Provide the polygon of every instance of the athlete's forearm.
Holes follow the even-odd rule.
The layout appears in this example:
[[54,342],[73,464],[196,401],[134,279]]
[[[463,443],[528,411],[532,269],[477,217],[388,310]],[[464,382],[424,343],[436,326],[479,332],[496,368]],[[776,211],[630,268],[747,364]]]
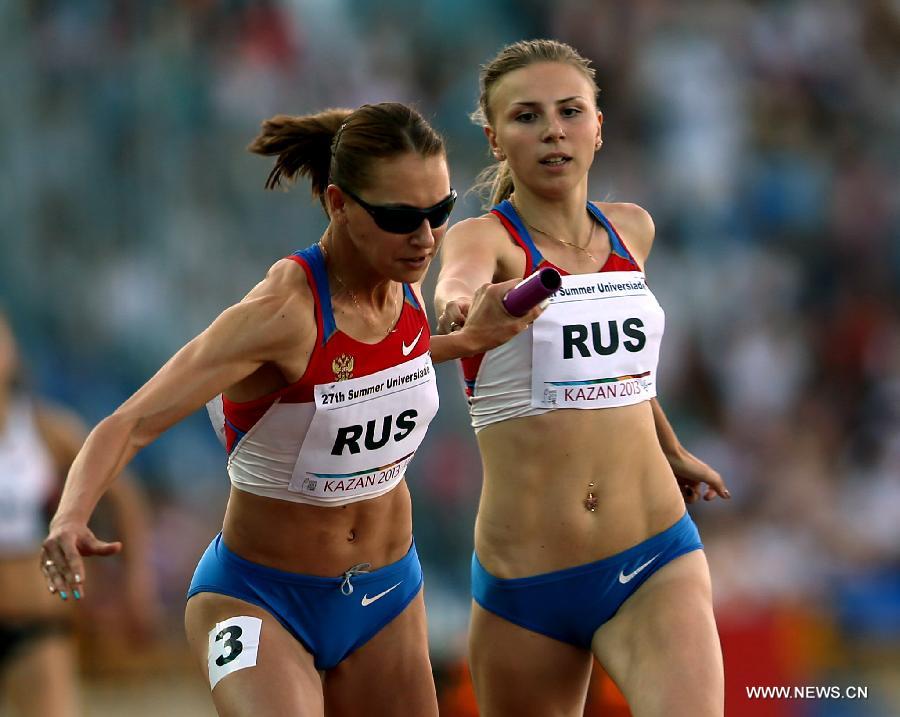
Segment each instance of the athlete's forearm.
[[683,448],[657,399],[653,398],[651,403],[657,436],[661,447],[665,455],[669,458],[677,456],[683,451]]
[[452,301],[462,298],[470,300],[480,285],[474,286],[461,278],[439,278],[435,291],[435,298],[434,302],[437,315],[439,317],[444,313],[447,304]]
[[134,438],[137,421],[117,413],[101,421],[90,434],[73,462],[68,474],[58,508],[52,522],[56,524],[72,521],[86,524],[101,497],[141,447]]
[[478,348],[473,347],[469,337],[464,330],[454,332],[444,335],[432,335],[430,343],[432,362],[436,364],[445,361],[471,356],[479,352]]

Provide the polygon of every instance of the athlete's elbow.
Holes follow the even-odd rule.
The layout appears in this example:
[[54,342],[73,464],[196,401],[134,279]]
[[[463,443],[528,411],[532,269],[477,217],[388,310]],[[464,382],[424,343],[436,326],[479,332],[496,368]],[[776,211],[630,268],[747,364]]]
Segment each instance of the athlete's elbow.
[[101,422],[95,430],[106,434],[116,442],[127,445],[132,454],[138,451],[151,443],[160,435],[160,431],[153,429],[150,422],[146,418],[128,409],[120,408]]
[[439,279],[435,287],[434,298],[434,306],[436,313],[440,316],[443,312],[447,304],[453,298],[449,291],[449,287],[450,281],[445,279],[443,280]]
[[438,281],[435,290],[435,300],[436,308],[442,308],[451,301],[458,301],[461,299],[470,299],[474,294],[477,289],[472,287],[469,282],[456,277],[451,278],[450,277]]

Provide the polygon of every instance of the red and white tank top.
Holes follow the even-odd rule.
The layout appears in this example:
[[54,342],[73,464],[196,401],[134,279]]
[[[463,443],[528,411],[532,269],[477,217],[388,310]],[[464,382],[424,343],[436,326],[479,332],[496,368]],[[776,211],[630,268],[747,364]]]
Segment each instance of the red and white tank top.
[[[561,289],[552,297],[544,313],[531,327],[508,342],[485,353],[461,360],[471,419],[476,431],[491,423],[543,413],[560,408],[595,409],[627,405],[651,399],[656,395],[656,374],[660,344],[664,328],[664,312],[647,285],[645,275],[612,225],[598,208],[589,202],[586,210],[606,229],[612,249],[606,262],[596,273],[572,275],[560,269],[563,279]],[[554,266],[541,255],[511,203],[505,200],[491,210],[526,256],[525,277],[543,266]]]
[[404,284],[404,300],[399,318],[392,332],[377,344],[365,344],[340,331],[335,324],[324,258],[318,243],[289,257],[304,269],[315,300],[317,339],[305,373],[296,383],[256,400],[238,403],[219,396],[208,404],[211,419],[228,452],[227,471],[234,487],[259,495],[302,503],[335,506],[377,497],[398,486],[438,407],[438,394],[429,349],[430,333],[426,315],[410,286]]

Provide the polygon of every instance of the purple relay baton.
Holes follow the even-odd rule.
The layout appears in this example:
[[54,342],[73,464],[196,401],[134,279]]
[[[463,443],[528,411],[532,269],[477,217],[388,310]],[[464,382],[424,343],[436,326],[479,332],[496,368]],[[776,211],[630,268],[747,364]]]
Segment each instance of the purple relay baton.
[[556,292],[561,287],[561,276],[557,270],[551,267],[546,267],[535,272],[518,284],[505,295],[502,302],[506,310],[513,316],[521,316]]

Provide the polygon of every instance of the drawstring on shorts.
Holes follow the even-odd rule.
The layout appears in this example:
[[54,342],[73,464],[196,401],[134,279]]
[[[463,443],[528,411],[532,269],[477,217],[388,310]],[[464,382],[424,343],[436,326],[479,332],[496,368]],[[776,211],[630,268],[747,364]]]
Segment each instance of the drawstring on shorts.
[[369,568],[371,567],[371,563],[360,563],[351,567],[342,574],[343,580],[340,587],[341,591],[346,597],[353,593],[354,588],[351,582],[351,578],[357,575],[370,572]]

